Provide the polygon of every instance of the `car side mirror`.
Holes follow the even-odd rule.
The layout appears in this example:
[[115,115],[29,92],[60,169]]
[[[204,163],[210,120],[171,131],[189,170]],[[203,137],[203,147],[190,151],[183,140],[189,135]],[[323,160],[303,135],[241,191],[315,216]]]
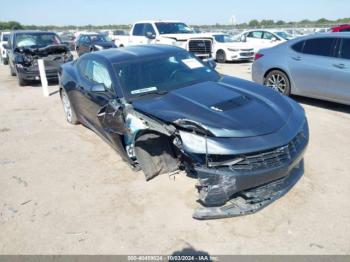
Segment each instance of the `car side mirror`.
[[276,37],[272,37],[271,40],[271,42],[276,42],[278,39]]
[[93,85],[91,89],[91,92],[105,92],[106,90],[105,85],[101,83],[96,83],[98,84]]
[[216,68],[217,64],[214,59],[207,59],[209,60],[205,61],[205,63],[209,68],[214,69]]
[[155,39],[156,37],[156,35],[154,33],[150,32],[146,32],[145,36],[149,39]]
[[244,35],[242,35],[240,39],[242,43],[243,42],[246,42],[247,40],[246,36]]

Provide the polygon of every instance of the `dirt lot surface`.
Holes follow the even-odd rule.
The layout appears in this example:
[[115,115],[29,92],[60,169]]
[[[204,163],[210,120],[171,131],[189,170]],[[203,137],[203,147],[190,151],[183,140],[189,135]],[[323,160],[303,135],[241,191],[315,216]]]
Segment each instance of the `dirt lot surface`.
[[[53,94],[45,99],[39,86],[18,87],[16,78],[10,77],[7,66],[0,66],[0,254],[168,254],[188,248],[216,254],[350,254],[350,109],[345,106],[309,99],[295,98],[305,107],[309,121],[311,136],[305,159],[306,168],[304,176],[288,194],[265,209],[253,215],[214,221],[199,221],[192,219],[193,208],[197,206],[194,180],[181,173],[173,177],[164,175],[146,183],[142,173],[133,173],[116,153],[94,133],[82,126],[71,126],[66,123],[56,86],[49,87]],[[250,79],[250,64],[227,64],[218,66],[219,72]]]

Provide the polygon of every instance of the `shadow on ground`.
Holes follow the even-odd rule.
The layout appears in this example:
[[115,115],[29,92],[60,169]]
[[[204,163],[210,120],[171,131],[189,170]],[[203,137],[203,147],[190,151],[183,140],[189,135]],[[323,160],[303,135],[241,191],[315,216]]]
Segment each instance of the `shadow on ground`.
[[332,102],[316,99],[306,97],[296,96],[292,96],[293,99],[302,104],[318,107],[329,110],[345,113],[350,114],[350,106]]
[[181,261],[206,261],[210,261],[208,262],[214,261],[210,258],[210,254],[208,252],[197,250],[192,247],[186,247],[181,250],[177,251],[174,251],[170,256],[170,258],[173,258],[168,260],[170,261],[178,261],[179,257]]

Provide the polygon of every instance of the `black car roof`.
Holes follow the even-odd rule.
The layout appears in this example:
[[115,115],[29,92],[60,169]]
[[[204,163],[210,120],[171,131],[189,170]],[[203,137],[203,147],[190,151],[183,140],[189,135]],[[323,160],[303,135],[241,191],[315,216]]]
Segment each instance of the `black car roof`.
[[139,45],[135,46],[132,46],[120,48],[114,48],[92,53],[94,56],[98,56],[102,57],[106,59],[112,63],[118,63],[133,60],[137,60],[148,57],[154,57],[184,51],[186,51],[182,49],[174,46],[166,45]]

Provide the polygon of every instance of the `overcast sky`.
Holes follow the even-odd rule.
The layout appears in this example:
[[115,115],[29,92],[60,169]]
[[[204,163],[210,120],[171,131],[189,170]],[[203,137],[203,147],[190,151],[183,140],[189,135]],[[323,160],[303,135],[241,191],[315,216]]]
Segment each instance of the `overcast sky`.
[[286,21],[307,19],[314,20],[324,17],[330,19],[334,19],[350,17],[350,0],[252,0],[133,0],[61,0],[57,1],[47,0],[16,0],[10,1],[6,0],[1,3],[0,21],[14,20],[26,24],[49,25],[66,25],[70,24],[79,25],[94,24],[94,25],[117,24],[130,24],[137,20],[146,19],[174,19],[181,20],[190,24],[228,24],[231,16],[235,15],[237,23],[241,23],[246,22],[252,19],[272,19],[277,20],[281,19]]

